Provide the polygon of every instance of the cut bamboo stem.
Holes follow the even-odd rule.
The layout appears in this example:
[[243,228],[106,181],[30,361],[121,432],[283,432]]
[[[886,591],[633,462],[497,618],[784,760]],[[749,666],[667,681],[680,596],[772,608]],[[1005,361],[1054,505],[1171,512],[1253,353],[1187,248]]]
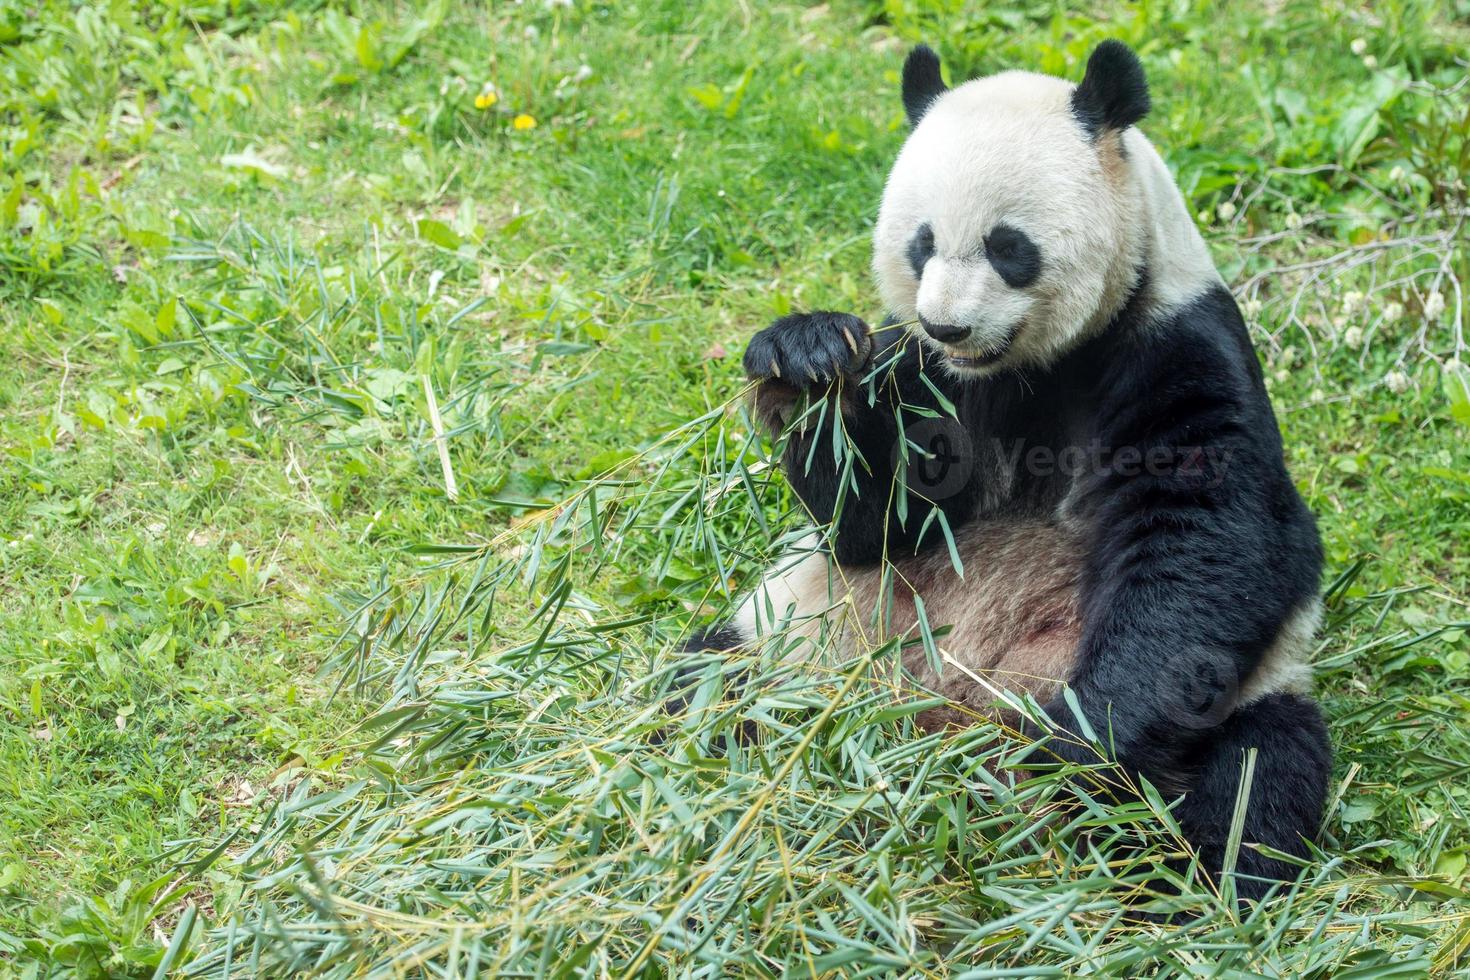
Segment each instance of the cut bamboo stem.
[[458,495],[457,483],[448,449],[443,422],[437,403],[436,397],[428,374],[423,374],[422,379],[430,420],[442,470],[447,497],[452,501],[457,501]]

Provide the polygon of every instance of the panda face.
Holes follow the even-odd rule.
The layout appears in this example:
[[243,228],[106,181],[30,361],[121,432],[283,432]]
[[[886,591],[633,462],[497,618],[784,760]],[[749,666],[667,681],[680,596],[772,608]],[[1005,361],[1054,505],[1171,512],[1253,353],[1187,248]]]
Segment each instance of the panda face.
[[895,316],[908,321],[951,371],[976,376],[1051,361],[1111,318],[1132,288],[1141,249],[1141,206],[1118,130],[1090,131],[1079,119],[1074,103],[1075,86],[1061,79],[1023,72],[1008,72],[937,92],[920,103],[918,120],[888,179],[875,232],[874,271],[884,301]]

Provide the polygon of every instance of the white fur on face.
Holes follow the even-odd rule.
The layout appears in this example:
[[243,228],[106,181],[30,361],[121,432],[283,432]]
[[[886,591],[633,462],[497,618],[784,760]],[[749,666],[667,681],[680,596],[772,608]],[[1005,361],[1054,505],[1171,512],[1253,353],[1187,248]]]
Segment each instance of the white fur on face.
[[[876,280],[888,309],[902,321],[922,317],[932,323],[969,327],[970,337],[947,351],[958,356],[990,353],[1011,337],[1006,355],[992,365],[953,369],[973,375],[1053,360],[1087,334],[1106,324],[1132,291],[1139,266],[1153,263],[1159,222],[1166,224],[1171,245],[1185,247],[1184,266],[1171,280],[1173,293],[1190,291],[1185,279],[1194,277],[1198,292],[1214,268],[1160,159],[1136,129],[1090,141],[1070,110],[1072,83],[1050,76],[1012,71],[968,82],[938,97],[911,134],[889,176],[875,232],[873,264]],[[1035,284],[1018,289],[1008,286],[984,256],[984,237],[1001,222],[1021,231],[1041,249],[1041,273]],[[934,232],[935,252],[919,277],[909,262],[908,246],[923,223]]]

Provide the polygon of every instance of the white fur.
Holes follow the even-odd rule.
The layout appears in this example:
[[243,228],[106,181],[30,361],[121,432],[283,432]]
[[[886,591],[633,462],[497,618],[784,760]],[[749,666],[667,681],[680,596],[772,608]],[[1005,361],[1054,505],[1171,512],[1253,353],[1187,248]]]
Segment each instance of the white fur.
[[1244,706],[1273,693],[1284,692],[1304,694],[1311,692],[1312,672],[1310,660],[1314,638],[1322,620],[1323,606],[1320,596],[1314,598],[1295,610],[1283,625],[1272,646],[1267,650],[1255,671],[1241,688],[1237,704]]
[[826,554],[821,551],[821,536],[814,531],[791,547],[768,572],[766,578],[741,603],[731,623],[745,641],[760,639],[811,623],[836,603],[836,593],[827,586],[830,563]]
[[[968,562],[961,578],[943,547],[896,558],[889,564],[842,568],[819,549],[820,537],[814,533],[795,545],[741,605],[732,622],[744,640],[764,646],[769,656],[784,661],[840,665],[855,655],[874,651],[896,636],[909,644],[899,659],[916,682],[974,713],[987,710],[1001,691],[1029,692],[1043,699],[1057,692],[1069,672],[1080,630],[1076,599],[1082,569],[1083,537],[1079,529],[1059,522],[972,520],[955,531],[956,547]],[[937,639],[938,655],[948,667],[937,671],[924,652],[916,594],[924,598],[924,620],[934,628],[953,626],[952,634]],[[950,711],[931,721],[959,720]]]
[[[946,350],[960,356],[991,352],[1015,332],[1008,353],[992,366],[962,369],[971,375],[1048,362],[1109,321],[1134,288],[1139,267],[1149,268],[1149,305],[1162,314],[1220,282],[1208,252],[1164,164],[1146,138],[1134,128],[1090,141],[1070,110],[1072,83],[1050,76],[1014,71],[971,81],[943,94],[930,106],[904,146],[890,174],[875,230],[873,269],[885,305],[903,322],[922,316],[932,323],[970,327],[969,339]],[[1034,286],[1010,289],[983,255],[983,238],[998,223],[1010,224],[1027,234],[1041,250],[1041,274]],[[920,279],[910,265],[907,249],[918,227],[929,223],[937,246]]]
[[1151,316],[1162,319],[1221,281],[1208,249],[1167,167],[1149,140],[1135,128],[1129,128],[1123,135],[1129,175],[1139,192],[1139,209],[1134,219],[1142,224],[1145,237],[1141,254],[1149,271],[1147,308]]

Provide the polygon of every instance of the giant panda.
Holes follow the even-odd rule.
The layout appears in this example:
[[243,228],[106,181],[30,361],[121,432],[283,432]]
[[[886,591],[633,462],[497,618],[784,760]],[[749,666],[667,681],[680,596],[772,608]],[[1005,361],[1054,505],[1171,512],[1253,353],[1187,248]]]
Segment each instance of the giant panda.
[[[819,528],[775,564],[730,620],[695,637],[688,651],[751,649],[779,637],[782,657],[838,661],[895,635],[910,641],[900,659],[915,681],[948,700],[919,719],[933,728],[994,714],[1005,693],[1031,693],[1061,730],[1039,747],[1067,762],[1098,762],[1096,747],[1070,733],[1091,731],[1119,765],[1179,799],[1175,816],[1207,868],[1221,869],[1247,750],[1257,751],[1237,868],[1237,895],[1254,897],[1295,869],[1248,846],[1255,843],[1304,858],[1321,816],[1331,762],[1330,741],[1309,690],[1308,652],[1320,617],[1321,547],[1314,520],[1285,469],[1282,440],[1245,325],[1161,157],[1136,126],[1151,107],[1144,71],[1128,46],[1109,40],[1093,50],[1080,83],[1013,70],[946,88],[933,50],[915,47],[902,68],[902,100],[911,128],[887,181],[873,234],[873,274],[890,317],[876,333],[855,315],[822,311],[784,316],[754,336],[744,356],[755,417],[784,441],[784,473]],[[920,629],[917,596],[942,658],[913,640]],[[1080,718],[1061,697],[1064,683],[1074,692]]]

